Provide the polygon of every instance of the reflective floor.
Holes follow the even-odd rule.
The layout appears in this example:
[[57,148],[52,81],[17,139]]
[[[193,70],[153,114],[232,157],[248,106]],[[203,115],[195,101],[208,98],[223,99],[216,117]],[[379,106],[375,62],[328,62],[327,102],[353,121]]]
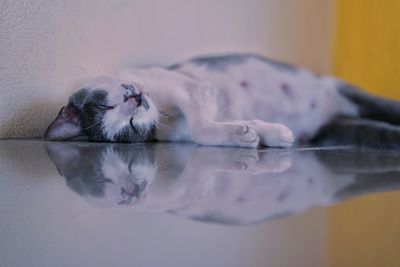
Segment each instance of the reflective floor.
[[0,148],[0,266],[255,266],[293,266],[297,267],[330,266],[400,266],[400,151],[363,150],[347,147],[308,148],[287,150],[271,149],[260,150],[196,146],[188,144],[154,144],[144,145],[43,142],[39,140],[1,140]]

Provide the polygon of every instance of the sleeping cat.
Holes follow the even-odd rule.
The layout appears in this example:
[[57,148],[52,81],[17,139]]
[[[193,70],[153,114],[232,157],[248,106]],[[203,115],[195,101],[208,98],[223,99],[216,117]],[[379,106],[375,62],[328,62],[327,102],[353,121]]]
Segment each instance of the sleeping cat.
[[[164,68],[158,67],[131,69],[122,72],[115,76],[102,76],[89,81],[70,97],[68,104],[62,108],[55,120],[49,126],[45,134],[46,140],[67,140],[84,137],[92,141],[137,143],[153,141],[192,142],[202,145],[251,147],[263,146],[278,147],[290,147],[294,142],[298,143],[312,139],[333,122],[339,127],[346,124],[346,129],[387,128],[389,124],[400,124],[400,104],[394,101],[374,97],[362,92],[355,87],[335,78],[327,76],[318,76],[307,70],[276,62],[260,56],[249,54],[232,54],[218,56],[200,57]],[[341,123],[340,117],[350,118]]]

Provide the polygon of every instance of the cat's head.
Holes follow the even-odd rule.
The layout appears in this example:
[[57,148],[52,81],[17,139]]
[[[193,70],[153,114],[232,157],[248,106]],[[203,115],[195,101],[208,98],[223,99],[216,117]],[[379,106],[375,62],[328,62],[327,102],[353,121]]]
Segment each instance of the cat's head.
[[55,120],[51,123],[46,131],[44,136],[46,140],[67,140],[79,137],[85,137],[93,141],[134,143],[150,141],[153,139],[154,135],[155,126],[158,119],[158,111],[148,95],[143,92],[143,88],[139,85],[134,83],[125,81],[113,76],[102,76],[94,79],[86,84],[69,98],[68,104],[61,109]]

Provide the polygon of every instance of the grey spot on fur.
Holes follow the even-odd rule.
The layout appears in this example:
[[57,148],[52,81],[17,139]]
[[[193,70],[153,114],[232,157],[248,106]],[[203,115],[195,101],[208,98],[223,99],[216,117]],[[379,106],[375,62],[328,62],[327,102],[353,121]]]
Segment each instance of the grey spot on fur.
[[69,100],[69,104],[77,108],[82,129],[82,133],[87,136],[90,140],[95,141],[106,141],[104,133],[102,129],[102,121],[104,116],[105,110],[101,107],[107,106],[107,92],[100,89],[90,90],[86,88],[83,88],[72,95]]
[[[256,59],[261,61],[272,66],[277,69],[284,71],[293,72],[297,72],[298,68],[286,63],[279,62],[265,57],[253,54],[247,53],[249,54],[230,54],[224,55],[206,56],[194,58],[189,61],[194,64],[202,66],[206,66],[208,68],[212,70],[220,71],[224,71],[231,66],[240,64],[244,63],[249,59]],[[168,67],[168,69],[172,70],[180,68],[180,64],[175,64]]]
[[244,89],[248,89],[249,87],[249,82],[245,80],[244,80],[239,83],[242,88]]
[[85,88],[82,88],[71,96],[69,100],[69,103],[76,107],[76,108],[81,109],[83,106],[89,93],[89,89]]
[[278,61],[268,58],[256,55],[252,56],[256,58],[257,58],[274,67],[279,70],[288,72],[295,73],[298,71],[298,68],[294,66],[287,63],[282,62]]
[[290,193],[289,190],[285,190],[280,194],[279,194],[277,198],[277,202],[284,202],[286,200]]
[[282,83],[281,85],[281,89],[284,94],[289,97],[292,97],[293,95],[293,93],[291,87],[286,83]]
[[181,66],[181,64],[179,63],[177,63],[166,67],[166,69],[171,70],[176,70],[180,68]]
[[107,141],[105,137],[105,133],[103,132],[102,125],[103,118],[106,111],[102,107],[107,105],[107,92],[103,90],[97,89],[91,92],[86,98],[83,106],[81,112],[81,119],[82,131],[90,140],[95,141]]
[[236,200],[236,202],[241,203],[245,202],[245,197],[241,196],[242,197],[238,197]]
[[121,84],[121,88],[122,86],[126,91],[128,95],[135,95],[140,93],[136,87],[131,84]]
[[317,107],[317,103],[314,101],[313,100],[310,104],[310,108],[313,109],[315,109]]
[[250,56],[239,54],[235,55],[231,55],[211,56],[207,56],[194,58],[189,61],[197,65],[205,66],[210,69],[215,70],[221,71],[225,71],[229,66],[234,65],[241,64],[248,60]]

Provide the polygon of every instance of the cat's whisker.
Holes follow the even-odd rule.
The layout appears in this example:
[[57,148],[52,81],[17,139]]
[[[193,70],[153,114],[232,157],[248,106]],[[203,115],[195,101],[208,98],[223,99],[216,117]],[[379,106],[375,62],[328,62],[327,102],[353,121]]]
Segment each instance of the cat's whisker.
[[100,124],[101,122],[101,120],[100,120],[96,122],[90,126],[82,129],[82,131],[87,130]]
[[154,124],[156,124],[156,126],[161,126],[167,128],[171,128],[171,126],[169,126],[158,121]]

